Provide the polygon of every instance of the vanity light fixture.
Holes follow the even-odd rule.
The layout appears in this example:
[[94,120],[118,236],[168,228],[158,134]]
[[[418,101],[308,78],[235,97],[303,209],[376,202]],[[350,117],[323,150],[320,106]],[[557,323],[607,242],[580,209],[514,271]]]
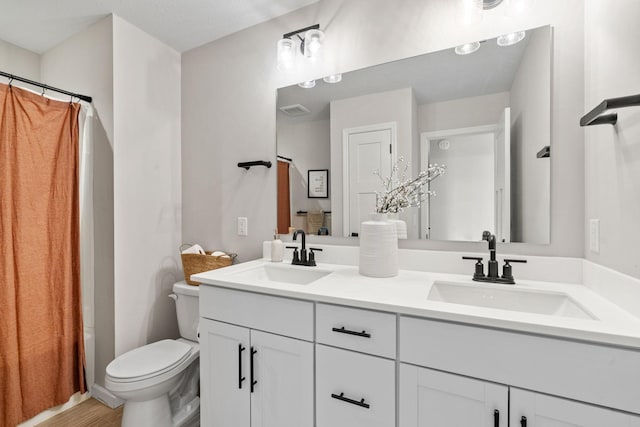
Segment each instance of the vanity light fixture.
[[294,36],[298,38],[300,51],[303,56],[311,60],[315,60],[318,56],[324,40],[324,34],[319,28],[318,24],[284,34],[277,44],[277,57],[278,69],[283,70],[291,69],[295,62],[296,56],[297,42]]
[[315,87],[316,83],[316,81],[314,80],[310,80],[308,81],[302,82],[298,84],[298,86],[305,89],[309,89]]
[[497,38],[497,44],[502,47],[509,46],[513,45],[523,40],[526,34],[525,31],[519,31],[502,35]]
[[342,78],[342,74],[336,74],[332,75],[326,76],[323,78],[323,82],[332,84],[333,83],[337,83],[341,82]]
[[480,42],[474,42],[470,43],[467,43],[456,47],[455,49],[455,53],[459,55],[467,55],[476,52],[480,47]]

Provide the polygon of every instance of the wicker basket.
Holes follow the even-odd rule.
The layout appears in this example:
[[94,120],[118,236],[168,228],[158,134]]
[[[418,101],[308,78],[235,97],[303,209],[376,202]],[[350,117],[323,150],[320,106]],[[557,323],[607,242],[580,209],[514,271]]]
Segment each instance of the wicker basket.
[[[191,275],[228,266],[232,265],[233,261],[237,254],[231,253],[225,253],[229,256],[212,256],[211,254],[216,251],[205,251],[206,255],[198,254],[181,254],[182,261],[185,280],[188,284],[197,286],[201,283],[190,280]],[[180,253],[183,247],[192,245],[185,244],[180,247]]]

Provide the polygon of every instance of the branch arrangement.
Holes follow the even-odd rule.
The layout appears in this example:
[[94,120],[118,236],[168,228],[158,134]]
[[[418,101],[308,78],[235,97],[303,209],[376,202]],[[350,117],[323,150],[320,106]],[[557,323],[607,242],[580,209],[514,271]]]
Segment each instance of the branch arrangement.
[[408,179],[406,175],[408,166],[401,156],[393,167],[389,177],[383,178],[377,170],[375,173],[381,180],[384,188],[384,192],[376,192],[376,213],[396,213],[401,212],[408,207],[420,207],[422,203],[429,198],[437,194],[431,190],[424,190],[423,187],[431,181],[445,173],[446,165],[430,164],[426,170],[420,172],[415,179]]

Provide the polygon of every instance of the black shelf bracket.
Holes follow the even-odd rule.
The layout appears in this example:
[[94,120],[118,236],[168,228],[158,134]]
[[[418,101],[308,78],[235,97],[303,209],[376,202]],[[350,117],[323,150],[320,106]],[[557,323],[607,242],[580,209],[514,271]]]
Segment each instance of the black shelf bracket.
[[623,97],[606,99],[580,119],[580,127],[603,124],[608,124],[615,125],[617,122],[617,113],[609,113],[609,110],[634,106],[640,106],[640,94]]
[[241,162],[236,165],[241,168],[250,169],[250,167],[255,166],[264,166],[270,169],[272,165],[271,161],[264,161],[260,160],[262,161],[259,161]]

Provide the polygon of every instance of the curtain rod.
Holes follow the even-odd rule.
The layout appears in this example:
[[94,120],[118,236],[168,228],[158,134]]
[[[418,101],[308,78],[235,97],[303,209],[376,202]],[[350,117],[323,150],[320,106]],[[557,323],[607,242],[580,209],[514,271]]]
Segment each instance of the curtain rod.
[[2,71],[0,71],[0,76],[6,77],[10,79],[10,84],[12,80],[14,80],[26,83],[43,88],[44,90],[48,90],[71,96],[90,103],[92,102],[92,97],[78,94],[61,89],[54,87],[28,79],[10,74]]

